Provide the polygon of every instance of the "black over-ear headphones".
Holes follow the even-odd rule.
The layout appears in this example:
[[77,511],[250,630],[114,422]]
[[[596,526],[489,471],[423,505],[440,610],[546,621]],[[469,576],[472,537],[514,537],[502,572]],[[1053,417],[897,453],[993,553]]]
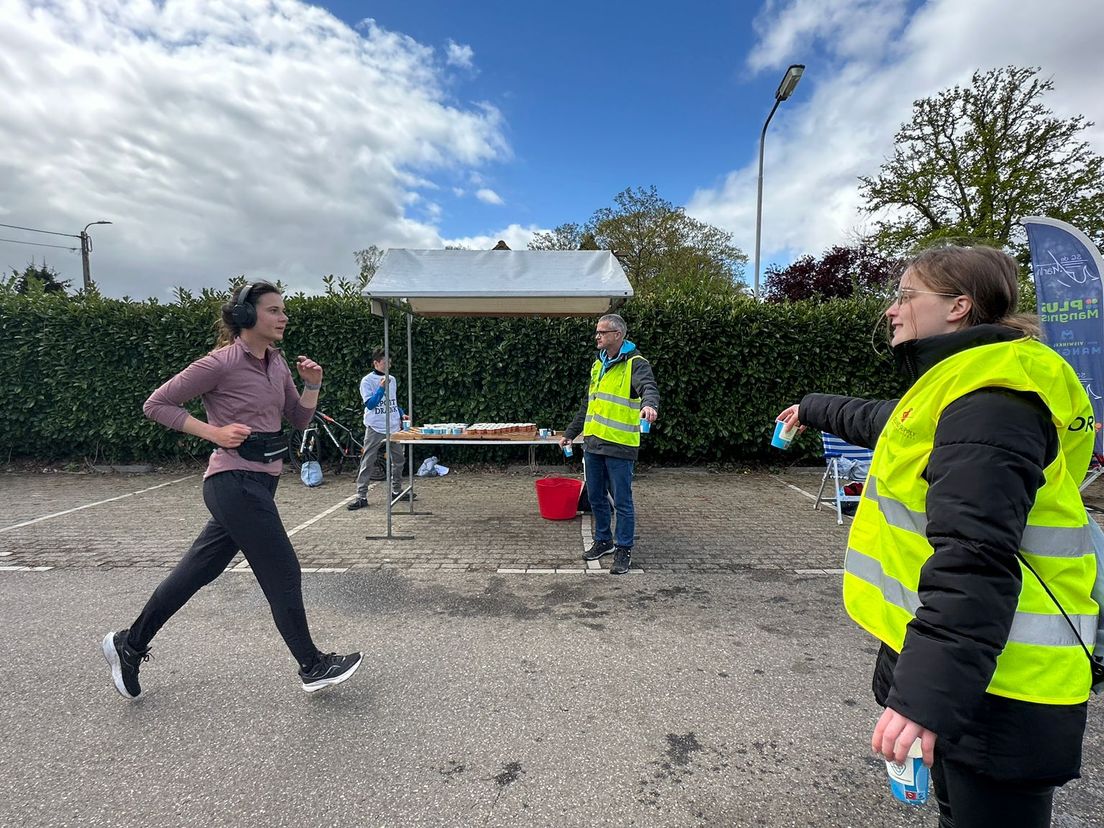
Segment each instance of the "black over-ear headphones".
[[257,312],[254,304],[248,302],[249,293],[260,283],[247,283],[240,291],[231,309],[231,317],[239,329],[249,329],[255,326],[257,319]]

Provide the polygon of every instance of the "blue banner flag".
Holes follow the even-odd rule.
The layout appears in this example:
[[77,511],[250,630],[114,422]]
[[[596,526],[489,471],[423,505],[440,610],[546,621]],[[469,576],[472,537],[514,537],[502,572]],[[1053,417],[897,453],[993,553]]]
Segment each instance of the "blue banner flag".
[[[1087,236],[1066,222],[1043,217],[1025,217],[1020,220],[1027,232],[1043,340],[1069,362],[1084,385],[1091,401],[1096,424],[1104,421],[1104,324],[1101,313],[1103,295],[1101,279],[1104,263],[1098,250]],[[1095,452],[1102,452],[1102,432],[1097,430]]]

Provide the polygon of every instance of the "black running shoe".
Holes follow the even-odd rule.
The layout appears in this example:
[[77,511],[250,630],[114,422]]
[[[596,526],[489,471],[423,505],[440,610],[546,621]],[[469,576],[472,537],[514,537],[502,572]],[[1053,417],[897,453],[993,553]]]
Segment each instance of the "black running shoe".
[[392,502],[398,499],[406,501],[416,500],[417,495],[408,489],[401,491],[393,491],[391,495]]
[[630,569],[631,559],[631,549],[623,547],[617,547],[615,551],[614,560],[610,570],[610,574],[615,575],[619,575],[628,573]]
[[614,543],[611,541],[595,541],[584,553],[583,558],[588,561],[601,559],[600,558],[614,551]]
[[321,654],[317,663],[310,671],[306,672],[300,669],[299,674],[304,692],[312,693],[330,686],[339,684],[350,678],[359,666],[362,659],[362,654],[357,652],[347,655],[339,655],[335,653]]
[[347,505],[347,509],[350,511],[358,510],[367,506],[368,504],[366,499],[358,497]]
[[141,662],[151,659],[150,650],[141,651],[135,650],[126,643],[129,630],[125,629],[115,632],[109,632],[102,641],[102,651],[110,667],[114,684],[119,693],[128,699],[138,699],[142,693],[139,682],[139,671]]

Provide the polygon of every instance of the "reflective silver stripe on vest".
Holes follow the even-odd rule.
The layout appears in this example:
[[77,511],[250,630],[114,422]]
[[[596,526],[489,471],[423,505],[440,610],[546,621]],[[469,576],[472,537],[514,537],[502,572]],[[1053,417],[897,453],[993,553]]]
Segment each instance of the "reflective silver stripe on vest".
[[[1025,528],[1020,545],[1022,551],[1040,557],[1065,558],[1077,558],[1087,555],[1093,548],[1091,530],[1087,524],[1080,527],[1048,527],[1028,524]],[[863,495],[877,502],[880,510],[886,521],[891,526],[926,537],[926,514],[912,510],[900,502],[878,493],[876,478],[870,477],[864,489]]]
[[[887,602],[904,610],[914,617],[921,604],[918,594],[884,572],[879,561],[849,547],[845,559],[845,571],[879,590]],[[1080,646],[1069,624],[1061,614],[1050,615],[1016,611],[1008,638],[1009,642],[1043,646]],[[1089,642],[1095,639],[1098,617],[1086,615],[1070,615],[1070,619],[1077,627],[1082,641]]]
[[585,418],[585,422],[595,421],[603,425],[614,429],[631,433],[635,433],[639,431],[639,424],[626,424],[595,414],[587,414]]
[[848,546],[845,558],[845,571],[878,588],[887,602],[907,611],[913,617],[921,604],[918,594],[884,572],[879,561]]
[[591,394],[589,398],[592,401],[598,399],[614,403],[635,409],[640,409],[641,405],[641,401],[615,395],[604,392],[597,392]]

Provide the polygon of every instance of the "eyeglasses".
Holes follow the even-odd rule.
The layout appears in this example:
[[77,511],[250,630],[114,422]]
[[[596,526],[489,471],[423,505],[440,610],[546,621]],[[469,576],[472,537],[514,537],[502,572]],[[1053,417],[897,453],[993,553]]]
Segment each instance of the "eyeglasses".
[[900,306],[907,303],[912,299],[914,294],[923,294],[954,298],[962,294],[952,293],[931,291],[913,288],[898,287],[895,294],[894,303]]
[[620,332],[616,330],[595,330],[595,336],[597,337],[615,334]]

